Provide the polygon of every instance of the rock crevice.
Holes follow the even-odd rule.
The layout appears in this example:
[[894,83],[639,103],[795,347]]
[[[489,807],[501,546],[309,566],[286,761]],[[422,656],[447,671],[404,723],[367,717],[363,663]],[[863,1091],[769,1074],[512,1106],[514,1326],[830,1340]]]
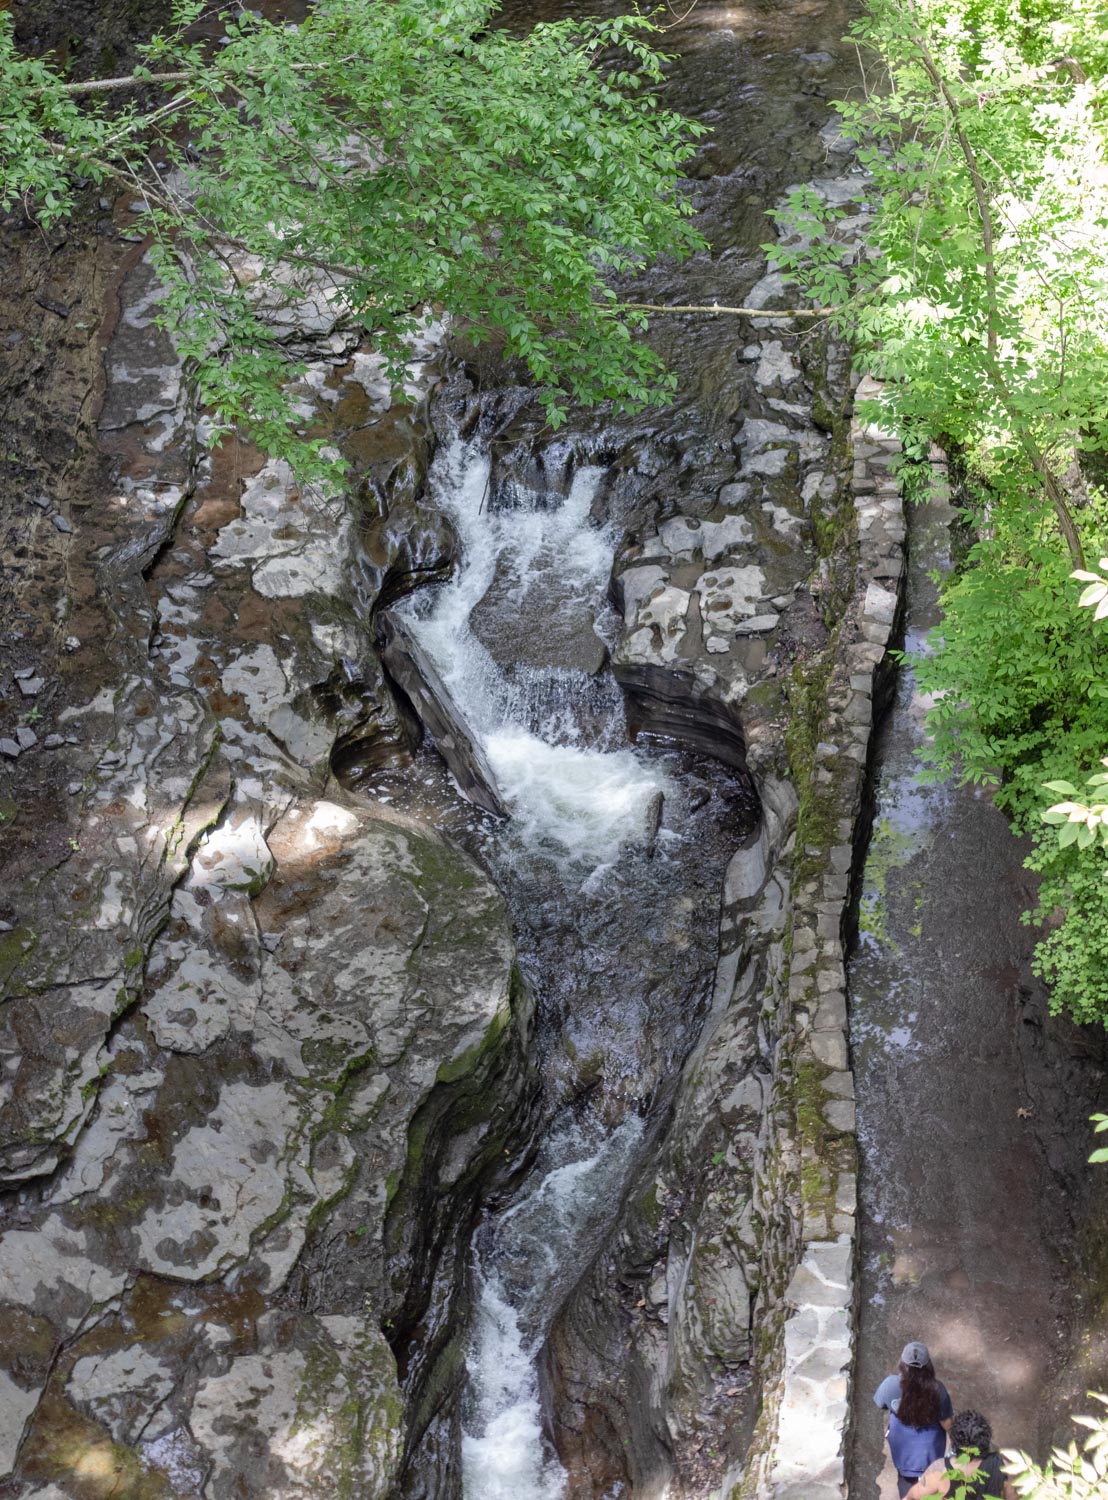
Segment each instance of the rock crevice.
[[[367,640],[374,582],[391,577],[389,556],[368,560],[363,497],[411,511],[423,462],[431,349],[415,351],[409,408],[381,406],[379,364],[337,333],[312,345],[302,403],[353,455],[362,476],[351,495],[326,508],[242,444],[208,454],[172,344],[149,323],[156,284],[146,257],[120,256],[120,316],[105,328],[105,399],[80,477],[46,452],[31,486],[4,496],[14,534],[28,539],[21,598],[35,600],[33,619],[10,615],[19,681],[44,684],[32,697],[4,682],[4,712],[26,699],[3,832],[16,853],[1,876],[0,1165],[9,1194],[0,1212],[0,1475],[21,1494],[238,1495],[389,1495],[405,1484],[417,1441],[448,1494],[457,1484],[457,1417],[469,1238],[485,1195],[506,1177],[528,1138],[533,1081],[527,1054],[531,1012],[500,893],[471,859],[427,826],[356,802],[331,779],[332,757],[403,758],[412,743]],[[57,355],[59,379],[93,380],[84,345]],[[95,240],[86,254],[110,261],[113,249]]]

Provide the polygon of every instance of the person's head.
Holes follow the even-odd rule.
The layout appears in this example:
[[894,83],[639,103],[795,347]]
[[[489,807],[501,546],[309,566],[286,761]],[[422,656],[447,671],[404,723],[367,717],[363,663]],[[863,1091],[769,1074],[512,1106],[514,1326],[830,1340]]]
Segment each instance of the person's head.
[[980,1459],[985,1458],[992,1450],[992,1433],[990,1425],[983,1415],[973,1410],[968,1409],[955,1414],[951,1425],[950,1436],[955,1451],[960,1454],[970,1453]]
[[910,1341],[903,1349],[898,1368],[902,1388],[906,1380],[912,1383],[917,1382],[921,1372],[935,1380],[934,1367],[927,1347],[921,1341]]
[[919,1341],[912,1341],[904,1347],[899,1365],[901,1393],[896,1415],[900,1421],[915,1428],[923,1428],[938,1425],[940,1418],[941,1399],[933,1365],[927,1347]]
[[925,1344],[917,1340],[907,1342],[902,1351],[900,1361],[900,1370],[902,1377],[906,1366],[910,1369],[930,1369],[934,1375],[933,1366],[929,1352]]

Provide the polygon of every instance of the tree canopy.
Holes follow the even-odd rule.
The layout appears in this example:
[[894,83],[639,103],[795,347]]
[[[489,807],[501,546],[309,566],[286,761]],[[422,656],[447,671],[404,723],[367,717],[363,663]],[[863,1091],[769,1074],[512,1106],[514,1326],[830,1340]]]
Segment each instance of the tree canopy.
[[194,368],[201,401],[214,412],[218,431],[244,423],[267,449],[309,470],[320,467],[319,451],[296,436],[284,391],[293,366],[286,346],[289,303],[310,315],[321,307],[362,328],[384,355],[396,383],[429,308],[445,311],[472,340],[496,340],[527,365],[553,425],[563,419],[565,399],[635,409],[669,394],[673,382],[637,331],[646,325],[642,313],[620,309],[604,276],[638,267],[660,255],[683,256],[700,244],[678,176],[700,129],[659,106],[654,92],[665,60],[650,45],[655,28],[642,16],[536,25],[524,39],[492,26],[496,0],[319,0],[299,26],[273,23],[245,10],[225,14],[218,46],[195,37],[204,0],[176,0],[171,28],[142,48],[143,65],[123,79],[68,83],[51,62],[18,54],[9,18],[0,16],[0,205],[23,201],[45,226],[71,213],[82,184],[132,193],[152,240],[166,296],[159,315]]
[[[1030,864],[1043,875],[1035,918],[1047,927],[1036,958],[1058,1008],[1108,1024],[1108,848],[1100,812],[1102,760],[1108,750],[1107,612],[1081,614],[1075,570],[1088,604],[1099,605],[1108,544],[1108,193],[1108,21],[1098,0],[872,0],[854,28],[867,83],[861,97],[837,106],[863,166],[856,203],[836,208],[811,189],[797,191],[783,214],[792,235],[777,257],[855,343],[861,363],[886,380],[878,418],[899,428],[909,455],[921,460],[934,440],[949,449],[959,478],[957,493],[973,544],[943,590],[944,620],[914,664],[921,689],[932,697],[925,775],[938,780],[953,773],[996,787],[997,800],[1036,841]],[[870,216],[866,251],[846,260],[836,220],[858,210]]]

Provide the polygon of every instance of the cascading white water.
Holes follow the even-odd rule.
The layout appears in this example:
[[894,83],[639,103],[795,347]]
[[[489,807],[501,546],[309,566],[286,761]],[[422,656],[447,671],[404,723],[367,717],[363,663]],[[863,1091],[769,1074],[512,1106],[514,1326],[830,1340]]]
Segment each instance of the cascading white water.
[[[574,885],[594,877],[627,846],[647,839],[650,809],[667,786],[665,776],[626,747],[618,687],[609,679],[571,668],[518,664],[509,672],[498,663],[473,630],[472,616],[495,588],[496,608],[511,634],[546,626],[586,641],[595,614],[604,607],[615,542],[613,534],[590,523],[590,512],[602,470],[579,469],[565,498],[517,491],[509,508],[489,508],[489,458],[457,440],[441,449],[430,474],[435,500],[456,526],[463,554],[454,579],[414,606],[409,625],[435,664],[469,729],[481,743],[512,816],[507,836],[518,851],[553,863]],[[526,1194],[491,1226],[477,1263],[476,1328],[468,1359],[469,1388],[463,1445],[464,1492],[468,1500],[560,1500],[566,1476],[544,1442],[535,1359],[552,1313],[583,1269],[613,1214],[643,1122],[633,1113],[614,1131],[575,1125],[548,1135]],[[588,738],[580,725],[583,711],[594,731]]]
[[545,1330],[544,1312],[567,1288],[616,1209],[617,1189],[644,1126],[638,1116],[631,1116],[590,1155],[580,1157],[586,1143],[579,1128],[564,1132],[549,1141],[543,1154],[548,1162],[562,1160],[544,1173],[530,1192],[502,1216],[496,1231],[497,1268],[480,1268],[475,1334],[467,1361],[472,1404],[463,1438],[463,1486],[466,1500],[562,1500],[566,1474],[544,1443],[535,1358]]
[[[621,846],[646,836],[648,809],[666,782],[661,772],[644,764],[630,749],[604,749],[582,744],[571,699],[600,691],[585,675],[526,669],[509,677],[473,632],[471,615],[496,581],[504,610],[540,595],[549,597],[552,613],[594,607],[605,598],[614,548],[613,535],[589,523],[590,509],[602,471],[585,467],[575,475],[568,496],[552,507],[548,497],[516,495],[520,503],[508,510],[489,510],[490,465],[487,456],[456,439],[441,450],[430,475],[436,501],[454,522],[462,545],[462,559],[453,580],[436,591],[429,612],[413,614],[410,624],[483,747],[513,817],[514,836],[528,848],[552,854],[568,866],[580,866],[611,859]],[[613,684],[609,719],[615,719],[619,693]]]
[[517,1316],[494,1273],[481,1275],[476,1312],[476,1332],[467,1364],[475,1405],[462,1438],[463,1492],[467,1500],[559,1500],[565,1491],[565,1474],[557,1460],[547,1452],[543,1433],[533,1350],[525,1339]]

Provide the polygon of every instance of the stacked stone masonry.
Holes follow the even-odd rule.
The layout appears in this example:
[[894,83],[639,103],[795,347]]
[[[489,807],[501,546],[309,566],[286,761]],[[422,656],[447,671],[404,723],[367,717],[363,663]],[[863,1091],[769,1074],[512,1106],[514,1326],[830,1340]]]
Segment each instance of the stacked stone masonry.
[[[879,675],[897,621],[904,568],[905,526],[901,493],[892,468],[900,448],[896,438],[855,418],[852,423],[853,467],[852,484],[859,556],[855,599],[845,621],[838,653],[848,672],[849,694],[830,694],[816,754],[810,794],[819,802],[819,816],[807,822],[835,831],[834,843],[805,843],[806,868],[818,871],[794,890],[788,996],[794,1031],[793,1067],[802,1200],[799,1258],[787,1287],[781,1370],[775,1389],[764,1392],[770,1437],[748,1475],[747,1491],[770,1500],[842,1500],[847,1488],[845,1466],[850,1431],[855,1289],[857,1151],[845,981],[845,937],[849,924],[855,833],[861,808]],[[857,400],[873,399],[881,389],[868,376],[858,387]]]

